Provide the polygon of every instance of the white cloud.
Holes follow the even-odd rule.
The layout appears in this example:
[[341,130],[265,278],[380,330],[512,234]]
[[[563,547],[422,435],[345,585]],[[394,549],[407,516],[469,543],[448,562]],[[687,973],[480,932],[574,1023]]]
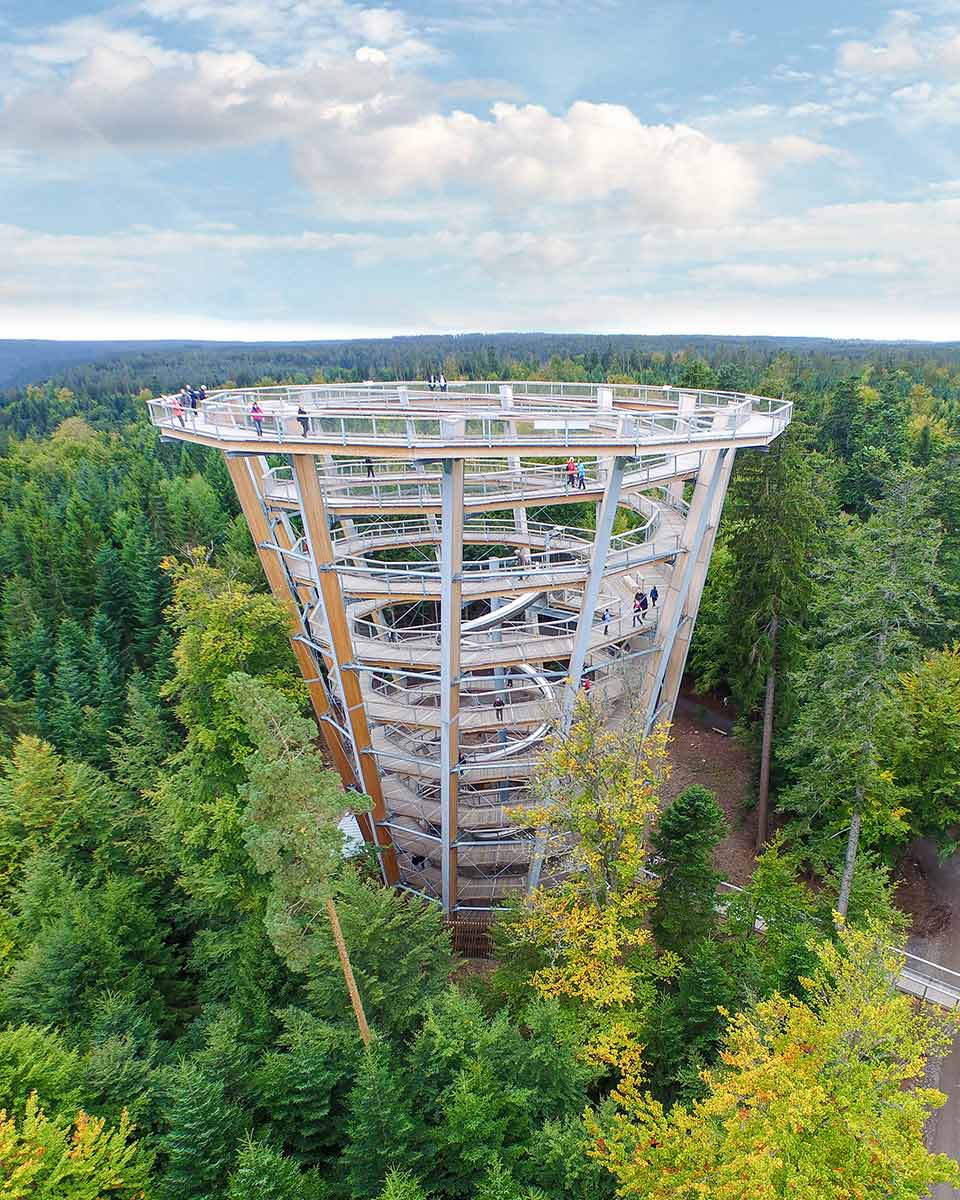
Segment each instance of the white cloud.
[[358,48],[355,52],[355,58],[360,62],[365,62],[381,64],[385,64],[388,60],[387,54],[380,48],[365,45]]
[[912,71],[922,64],[923,57],[909,30],[894,31],[884,42],[873,43],[861,41],[851,41],[843,43],[840,48],[838,62],[839,69],[847,74],[868,76],[897,75]]
[[757,195],[758,175],[748,158],[738,150],[683,125],[645,125],[627,107],[581,102],[574,103],[565,114],[555,116],[539,105],[494,104],[488,120],[459,110],[450,114],[430,113],[407,123],[389,125],[355,137],[304,144],[296,158],[301,175],[319,191],[355,186],[357,179],[365,180],[368,188],[392,196],[415,190],[461,189],[488,195],[495,203],[517,202],[545,208],[617,202],[646,220],[694,223],[729,217],[745,208]]

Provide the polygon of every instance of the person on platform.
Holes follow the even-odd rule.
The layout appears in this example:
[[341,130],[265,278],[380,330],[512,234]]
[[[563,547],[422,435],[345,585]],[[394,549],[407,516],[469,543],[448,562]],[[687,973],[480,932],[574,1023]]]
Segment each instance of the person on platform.
[[649,598],[653,608],[656,608],[659,595],[656,585],[655,585],[650,589]]
[[586,475],[584,462],[580,461],[576,466],[577,480],[577,485],[579,490],[586,490]]
[[371,458],[366,457],[364,461],[366,470],[366,478],[375,478],[374,465]]
[[498,692],[494,699],[493,705],[496,715],[497,722],[503,722],[504,702],[503,698]]
[[640,593],[638,593],[634,600],[633,609],[633,627],[637,627],[638,621],[642,624],[643,620],[643,610],[641,606]]
[[258,402],[255,400],[252,405],[250,411],[250,415],[256,429],[258,438],[263,436],[262,424],[264,413]]
[[639,604],[641,613],[641,622],[645,619],[649,606],[648,596],[645,593],[641,592],[639,600]]
[[306,411],[302,405],[298,405],[297,416],[297,420],[300,425],[302,431],[302,435],[305,439],[308,435],[309,425],[309,419]]
[[447,381],[442,371],[441,372],[438,381],[439,389],[443,392],[447,392]]
[[571,456],[568,460],[566,466],[566,482],[568,490],[572,490],[574,486],[577,471],[576,464]]
[[602,613],[603,631],[605,637],[609,635],[609,624],[611,618],[609,608],[605,607]]
[[179,422],[181,426],[185,428],[184,413],[182,402],[179,394],[174,394],[172,401],[172,411],[174,416]]

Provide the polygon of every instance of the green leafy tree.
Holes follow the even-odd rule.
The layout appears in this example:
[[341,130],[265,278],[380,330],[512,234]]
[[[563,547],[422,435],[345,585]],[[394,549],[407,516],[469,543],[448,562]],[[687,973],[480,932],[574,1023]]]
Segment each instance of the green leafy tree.
[[316,747],[316,725],[302,716],[288,697],[256,679],[238,672],[228,680],[229,697],[255,749],[244,763],[247,780],[241,795],[246,804],[241,817],[244,841],[257,870],[270,879],[266,924],[277,951],[292,969],[304,969],[316,958],[319,942],[327,943],[329,936],[325,903],[331,892],[331,879],[340,867],[343,836],[337,825],[347,805],[339,777],[329,769]]
[[[338,879],[335,892],[337,909],[355,978],[367,1016],[374,1028],[391,1037],[406,1036],[417,1026],[428,1003],[444,991],[454,964],[449,936],[437,907],[413,897],[407,897],[367,881],[348,869]],[[308,993],[317,1012],[331,1020],[342,1019],[349,1011],[349,1000],[332,938],[328,934],[317,939],[316,954],[309,969]]]
[[619,1196],[661,1200],[699,1193],[726,1200],[749,1195],[765,1200],[794,1195],[840,1200],[856,1195],[868,1200],[920,1200],[936,1182],[960,1183],[960,1168],[945,1156],[931,1154],[924,1145],[923,1125],[931,1110],[943,1103],[943,1095],[921,1085],[927,1060],[947,1052],[957,1023],[896,993],[892,982],[903,961],[885,947],[888,931],[876,925],[864,931],[840,930],[840,945],[822,942],[803,999],[776,995],[730,1021],[720,1067],[705,1072],[706,1095],[691,1106],[677,1105],[668,1111],[638,1086],[621,1087],[621,1114],[592,1121],[592,1154],[615,1175]]
[[661,813],[650,840],[657,857],[655,869],[660,880],[656,904],[651,915],[651,927],[661,947],[685,953],[693,943],[711,932],[716,923],[717,885],[722,877],[712,866],[713,851],[727,830],[726,818],[713,793],[696,784],[686,789],[673,799]]
[[427,1195],[416,1178],[407,1171],[399,1170],[391,1170],[386,1177],[385,1185],[377,1200],[427,1200]]
[[798,663],[802,633],[808,617],[812,592],[810,565],[822,544],[828,500],[815,459],[793,430],[775,443],[768,455],[742,455],[726,519],[733,565],[733,580],[726,615],[727,638],[734,657],[730,678],[733,693],[740,710],[752,716],[762,710],[758,803],[757,850],[766,842],[771,764],[777,714],[777,692],[780,679]]
[[97,998],[109,991],[120,992],[141,1005],[159,1025],[169,1019],[168,1003],[180,996],[175,960],[164,939],[164,931],[139,881],[128,878],[109,878],[102,884],[68,888],[60,900],[59,913],[37,932],[36,938],[0,985],[0,1001],[7,1020],[67,1025],[87,1023]]
[[244,672],[300,703],[304,693],[289,645],[289,615],[280,603],[268,595],[256,594],[195,556],[188,565],[167,564],[175,590],[168,617],[179,638],[174,653],[174,675],[163,691],[175,699],[176,713],[186,732],[186,749],[202,757],[204,774],[227,783],[239,783],[243,779],[240,765],[251,749],[245,721],[233,700],[229,679],[237,672]]
[[118,1125],[124,1110],[140,1132],[154,1132],[159,1124],[160,1099],[157,1093],[158,1071],[162,1053],[156,1026],[143,1009],[127,996],[106,993],[93,1004],[89,1041],[82,1062],[82,1087],[88,1108],[111,1125]]
[[276,1041],[278,1048],[265,1053],[257,1069],[254,1088],[259,1104],[267,1113],[267,1126],[275,1141],[304,1163],[319,1164],[334,1158],[344,1138],[343,1124],[347,1097],[358,1067],[360,1050],[354,1031],[340,1026],[331,1026],[300,1010],[288,1009],[279,1014],[282,1029]]

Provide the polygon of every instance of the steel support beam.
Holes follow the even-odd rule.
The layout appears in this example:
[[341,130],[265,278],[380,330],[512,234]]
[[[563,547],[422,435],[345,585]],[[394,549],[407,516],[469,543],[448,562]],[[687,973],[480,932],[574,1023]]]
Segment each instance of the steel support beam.
[[[371,752],[371,740],[360,683],[356,672],[348,667],[354,660],[351,636],[338,574],[332,571],[318,570],[318,584],[332,651],[337,670],[346,719],[354,746],[363,789],[371,799],[375,828],[375,837],[387,883],[395,883],[398,879],[396,855],[390,840],[381,827],[386,818],[386,810],[378,766]],[[313,564],[320,567],[334,563],[334,551],[318,476],[316,460],[313,456],[298,455],[293,458],[294,475],[300,502],[303,525]]]
[[457,903],[457,848],[458,818],[461,616],[463,525],[464,460],[444,459],[442,465],[441,491],[442,516],[440,560],[441,588],[440,618],[441,638],[440,728],[441,734],[441,897],[444,913],[452,912]]
[[[571,725],[593,625],[593,619],[602,584],[626,463],[626,457],[618,456],[611,462],[597,526],[589,571],[584,590],[562,703],[559,731],[562,737],[567,734]],[[531,858],[527,884],[528,892],[538,887],[546,850],[546,837],[538,835]]]
[[626,458],[618,456],[612,460],[595,533],[594,545],[587,577],[570,660],[569,672],[562,705],[560,731],[565,736],[571,724],[593,626],[593,620],[602,585],[626,462]]

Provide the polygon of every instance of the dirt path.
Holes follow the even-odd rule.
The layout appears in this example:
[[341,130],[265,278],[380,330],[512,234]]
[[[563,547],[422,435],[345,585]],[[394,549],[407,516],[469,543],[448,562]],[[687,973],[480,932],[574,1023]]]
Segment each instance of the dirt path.
[[670,758],[672,763],[672,773],[663,796],[669,800],[691,785],[700,785],[714,792],[728,819],[730,832],[717,848],[714,863],[729,881],[741,886],[748,881],[753,869],[756,826],[754,811],[744,808],[750,796],[753,767],[750,751],[733,737],[718,731],[723,717],[693,702],[679,706],[671,732]]
[[[718,730],[729,725],[724,713],[701,705],[695,697],[683,697],[674,720],[670,753],[673,769],[664,797],[668,799],[695,783],[714,791],[730,822],[730,833],[717,848],[716,865],[732,883],[743,885],[752,873],[755,830],[755,814],[743,806],[750,796],[753,773],[752,755],[740,742]],[[913,930],[907,949],[912,953],[960,972],[960,853],[944,865],[938,863],[934,847],[927,841],[918,841],[905,852],[896,902],[911,916]],[[933,1115],[927,1126],[927,1147],[960,1161],[960,1037],[950,1055],[932,1069],[928,1083],[947,1094],[947,1104]],[[944,1184],[933,1190],[931,1200],[960,1200],[960,1191]]]

